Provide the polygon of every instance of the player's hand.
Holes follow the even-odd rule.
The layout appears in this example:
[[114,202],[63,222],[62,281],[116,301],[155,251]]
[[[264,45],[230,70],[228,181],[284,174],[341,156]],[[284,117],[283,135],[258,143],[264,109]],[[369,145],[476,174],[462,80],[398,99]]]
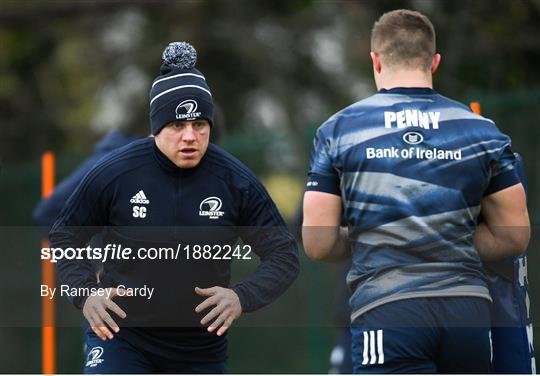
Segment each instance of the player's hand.
[[120,329],[107,310],[109,309],[121,318],[124,318],[128,315],[115,303],[111,300],[121,292],[125,294],[124,290],[118,289],[113,289],[110,298],[103,296],[90,296],[87,298],[83,307],[83,315],[88,321],[93,331],[101,340],[112,339],[113,336],[111,328],[116,334]]
[[234,320],[241,316],[242,309],[238,295],[231,289],[230,289],[217,286],[204,289],[197,287],[195,288],[195,292],[199,295],[207,298],[195,308],[195,312],[199,313],[211,307],[215,306],[201,321],[201,325],[206,325],[214,319],[213,323],[208,327],[208,331],[211,332],[218,328],[217,335],[219,336],[223,335],[232,324]]

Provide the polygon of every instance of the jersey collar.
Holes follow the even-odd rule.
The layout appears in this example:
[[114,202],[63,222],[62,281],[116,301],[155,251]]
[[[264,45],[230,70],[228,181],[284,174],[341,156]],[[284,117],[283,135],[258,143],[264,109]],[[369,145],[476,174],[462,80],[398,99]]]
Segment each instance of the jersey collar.
[[438,93],[434,90],[430,88],[426,87],[394,87],[396,88],[386,89],[381,89],[377,92],[383,94],[394,94],[415,95],[433,95]]

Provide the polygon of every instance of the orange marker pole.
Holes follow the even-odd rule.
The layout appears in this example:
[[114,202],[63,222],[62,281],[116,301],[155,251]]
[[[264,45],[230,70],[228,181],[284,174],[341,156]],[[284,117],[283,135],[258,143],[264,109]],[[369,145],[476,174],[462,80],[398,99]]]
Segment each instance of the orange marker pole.
[[[52,374],[56,373],[56,339],[55,316],[55,304],[54,300],[47,297],[42,297],[42,370],[43,374]],[[42,156],[42,197],[46,198],[50,196],[54,190],[55,172],[55,155],[51,152],[45,152]],[[54,264],[47,260],[43,260],[41,265],[42,275],[42,284],[54,288],[56,284],[55,277],[55,271]],[[48,240],[42,240],[42,247],[48,247]]]
[[473,112],[479,115],[481,114],[481,107],[479,102],[471,102],[470,104],[470,108],[471,108]]

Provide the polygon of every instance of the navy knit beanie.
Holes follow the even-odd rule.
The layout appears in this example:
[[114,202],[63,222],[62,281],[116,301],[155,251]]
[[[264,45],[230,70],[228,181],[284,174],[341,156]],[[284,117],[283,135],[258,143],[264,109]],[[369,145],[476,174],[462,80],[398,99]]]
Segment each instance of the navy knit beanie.
[[152,135],[156,135],[168,123],[173,121],[184,120],[207,119],[212,127],[214,109],[211,92],[201,72],[194,68],[197,58],[196,50],[187,42],[173,42],[166,47],[162,55],[163,62],[160,71],[160,75],[154,80],[150,93],[150,118]]

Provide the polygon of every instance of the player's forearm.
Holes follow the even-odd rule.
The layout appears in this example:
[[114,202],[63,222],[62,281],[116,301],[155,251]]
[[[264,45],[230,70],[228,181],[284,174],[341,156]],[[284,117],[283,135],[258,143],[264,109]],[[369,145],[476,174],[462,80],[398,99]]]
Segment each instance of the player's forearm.
[[350,250],[348,242],[348,233],[346,228],[334,227],[320,227],[304,226],[302,230],[304,247],[306,254],[313,260],[329,262],[341,262],[350,258]]
[[[65,258],[57,260],[56,266],[59,280],[62,284],[68,285],[71,288],[90,288],[99,286],[93,265],[90,260],[84,259],[80,260],[76,259],[71,260]],[[57,248],[64,249],[82,247],[86,246],[85,242],[78,240],[74,233],[71,232],[68,227],[55,226],[49,235],[50,245],[50,249]],[[86,296],[75,296],[68,298],[76,308],[82,309]]]
[[530,237],[530,226],[496,227],[489,227],[485,222],[481,222],[478,226],[474,235],[474,244],[481,259],[488,262],[501,260],[505,258],[522,254],[526,251]]
[[294,281],[297,277],[299,272],[299,264],[298,251],[296,245],[291,242],[285,246],[277,249],[261,259],[261,263],[255,273],[240,283],[233,287],[233,289],[239,297],[243,312],[252,312],[269,304],[279,297]]

